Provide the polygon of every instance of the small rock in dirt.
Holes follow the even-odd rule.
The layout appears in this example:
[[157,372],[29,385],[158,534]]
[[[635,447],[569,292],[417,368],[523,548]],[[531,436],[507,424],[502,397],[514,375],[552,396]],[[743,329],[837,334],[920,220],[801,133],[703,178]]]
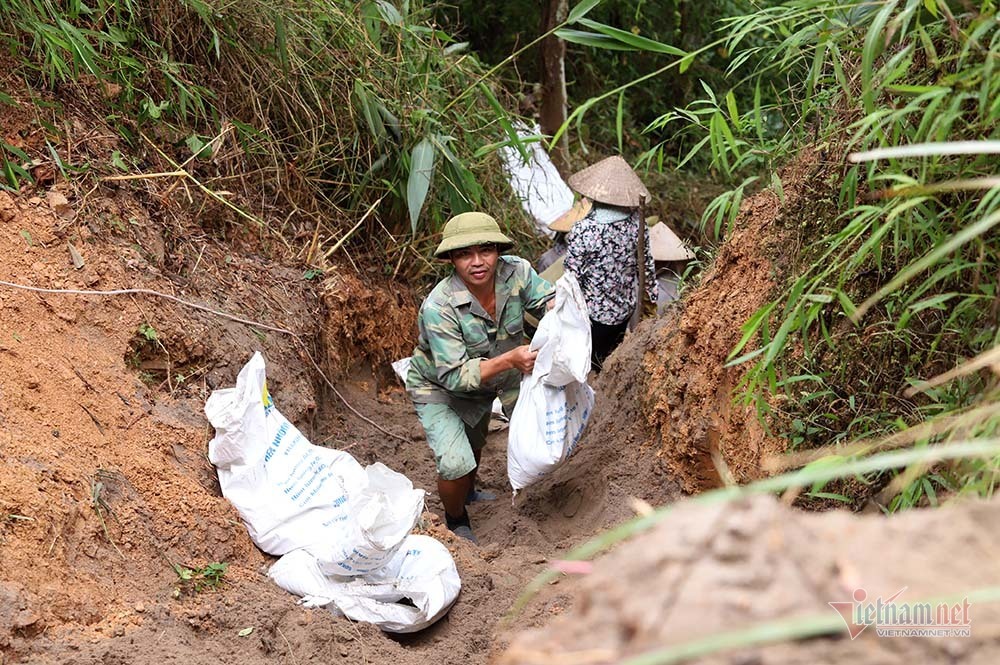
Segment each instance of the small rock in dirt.
[[139,601],[134,607],[135,612],[140,613],[146,612],[145,611],[145,607],[143,603]]
[[73,244],[68,242],[67,246],[74,268],[78,270],[84,267],[85,261],[80,253]]
[[761,665],[763,661],[760,654],[754,653],[748,654],[738,655],[734,657],[733,664],[736,665]]
[[49,191],[46,196],[47,203],[51,210],[64,219],[69,220],[73,219],[76,215],[67,198],[59,192],[55,191]]
[[24,609],[17,613],[13,621],[13,626],[15,629],[22,630],[36,624],[40,621],[41,617],[31,610],[29,609]]
[[52,432],[52,436],[55,438],[59,438],[60,436],[61,435],[59,430],[57,429],[53,429]]

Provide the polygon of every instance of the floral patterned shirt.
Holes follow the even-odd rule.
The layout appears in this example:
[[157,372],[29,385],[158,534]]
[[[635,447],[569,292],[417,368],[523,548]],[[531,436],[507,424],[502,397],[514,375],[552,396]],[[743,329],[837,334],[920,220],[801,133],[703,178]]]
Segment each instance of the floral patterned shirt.
[[[637,303],[638,280],[637,265],[637,240],[639,220],[638,211],[595,203],[588,215],[574,225],[568,234],[568,249],[565,260],[565,269],[576,275],[587,303],[591,320],[607,325],[616,325],[625,322],[635,310]],[[653,303],[657,302],[657,284],[647,227],[645,244],[646,250],[645,285],[648,296]]]

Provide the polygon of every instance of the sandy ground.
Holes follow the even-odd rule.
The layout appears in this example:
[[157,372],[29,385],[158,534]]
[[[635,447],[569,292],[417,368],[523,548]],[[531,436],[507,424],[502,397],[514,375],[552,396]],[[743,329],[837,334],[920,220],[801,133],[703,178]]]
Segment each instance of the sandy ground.
[[[719,484],[727,476],[742,481],[759,476],[762,456],[781,450],[746,411],[730,407],[740,370],[723,367],[741,325],[772,289],[774,244],[780,241],[780,205],[766,194],[745,202],[745,221],[683,307],[630,333],[596,382],[598,404],[574,458],[512,501],[506,480],[505,432],[491,435],[480,483],[500,496],[469,510],[481,547],[455,540],[439,525],[433,461],[411,406],[383,362],[412,343],[413,296],[403,286],[381,289],[346,272],[318,286],[297,265],[273,258],[272,237],[198,213],[182,216],[158,190],[78,190],[40,164],[37,187],[16,195],[0,191],[0,280],[63,289],[151,288],[259,322],[249,326],[148,296],[85,297],[0,289],[0,663],[156,664],[173,663],[362,663],[611,662],[711,630],[740,626],[790,610],[821,609],[828,596],[848,588],[853,568],[930,593],[943,565],[949,582],[964,582],[963,571],[994,579],[992,508],[891,521],[835,515],[803,516],[764,503],[677,518],[606,556],[591,575],[556,578],[509,623],[502,619],[530,581],[566,551],[640,511]],[[268,359],[270,391],[281,411],[316,443],[346,450],[364,464],[381,461],[429,491],[423,529],[445,542],[456,556],[463,591],[448,617],[419,634],[399,639],[320,610],[304,610],[264,575],[272,560],[253,546],[233,507],[222,497],[206,451],[212,432],[201,411],[211,389],[228,385],[256,349]],[[871,662],[977,662],[996,662],[989,635],[965,645],[936,647],[921,661],[918,646],[885,650],[883,645],[821,640],[713,661],[747,663],[832,662],[829,653]],[[69,113],[76,153],[107,160],[115,146],[112,132]],[[215,590],[187,594],[172,567],[199,568],[213,562],[229,563],[224,585]],[[0,121],[4,139],[27,149],[44,138],[22,103]],[[404,440],[389,437],[359,418],[317,379],[311,360],[323,364],[350,405]],[[943,536],[908,559],[928,530]],[[787,200],[798,196],[793,176],[784,180]],[[963,557],[948,569],[948,547]],[[265,329],[264,325],[292,329],[299,337]],[[69,244],[84,260],[77,268]]]
[[[632,515],[631,496],[658,503],[677,495],[678,486],[666,478],[651,446],[635,437],[636,407],[601,401],[580,451],[568,464],[512,501],[506,480],[505,431],[494,433],[485,456],[480,484],[500,494],[495,502],[472,506],[471,515],[482,547],[456,542],[435,523],[434,465],[409,401],[386,372],[358,373],[337,383],[350,405],[409,443],[390,438],[353,415],[329,390],[316,388],[306,353],[324,354],[284,336],[145,296],[102,298],[30,293],[3,287],[0,291],[0,566],[0,646],[6,662],[109,663],[327,662],[331,657],[348,662],[482,662],[505,645],[508,631],[497,623],[527,582],[563,551],[597,531]],[[212,433],[201,411],[210,390],[232,384],[242,363],[259,348],[269,360],[269,387],[280,409],[317,443],[346,449],[363,463],[382,461],[428,490],[428,529],[452,546],[463,580],[463,592],[448,618],[421,634],[400,640],[318,610],[303,610],[263,575],[272,559],[253,547],[233,508],[222,498],[205,450]],[[172,246],[173,268],[103,228],[61,216],[49,199],[75,205],[70,190],[65,198],[0,194],[0,279],[45,287],[82,289],[151,288],[320,338],[319,297],[298,271],[250,254],[239,254],[208,237]],[[196,568],[219,560],[229,564],[225,585],[218,591],[175,596],[178,583],[172,564]],[[546,590],[513,629],[533,625],[566,610],[568,579]],[[135,202],[117,199],[104,205],[128,215]],[[75,270],[67,241],[85,257],[86,267]],[[623,390],[608,375],[606,391]]]
[[[631,662],[630,658],[650,658],[641,662],[664,662],[667,649],[693,646],[711,635],[736,634],[769,624],[791,629],[795,621],[813,620],[814,639],[714,651],[698,662],[720,664],[875,663],[889,665],[912,663],[995,663],[1000,656],[1000,570],[993,561],[1000,545],[998,504],[978,502],[935,510],[915,511],[892,517],[860,516],[841,511],[806,513],[783,506],[769,496],[725,504],[680,503],[659,525],[600,560],[572,598],[572,609],[540,629],[521,634],[499,661],[505,665],[539,665],[556,662]],[[945,599],[946,613],[955,626],[968,624],[972,636],[928,637],[879,637],[877,626],[868,626],[853,640],[829,602],[852,602],[859,588],[866,603],[897,596],[898,613],[885,615],[881,625],[904,621],[902,610],[931,600],[936,622],[941,598]],[[992,602],[969,600],[968,592],[994,587]],[[815,619],[827,623],[819,630]]]

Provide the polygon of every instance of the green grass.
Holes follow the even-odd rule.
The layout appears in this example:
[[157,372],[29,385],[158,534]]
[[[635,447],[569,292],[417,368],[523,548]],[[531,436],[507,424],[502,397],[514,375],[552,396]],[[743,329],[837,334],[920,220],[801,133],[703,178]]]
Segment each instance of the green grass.
[[[403,260],[413,249],[425,254],[447,216],[475,208],[494,211],[513,236],[529,244],[535,239],[512,195],[494,151],[515,139],[510,99],[473,55],[431,23],[424,2],[282,0],[279,4],[253,0],[237,4],[208,0],[169,0],[153,8],[130,0],[97,0],[89,4],[50,0],[13,0],[0,4],[0,43],[17,56],[17,73],[31,83],[56,90],[81,88],[88,103],[104,114],[136,153],[159,165],[146,172],[181,170],[196,189],[194,207],[209,206],[235,225],[250,223],[256,232],[306,240],[292,249],[318,268],[347,254],[362,262],[400,264],[403,277],[421,275],[436,264]],[[24,166],[35,156],[27,146],[0,145],[0,185],[15,190],[32,183]],[[120,176],[133,168],[120,157],[107,164],[90,164],[97,176]],[[381,203],[360,232],[340,243],[359,215],[376,201]]]
[[[802,254],[784,260],[785,279],[770,301],[746,321],[728,364],[747,368],[739,392],[772,431],[787,438],[794,448],[840,443],[901,431],[906,427],[991,402],[997,382],[978,372],[929,391],[903,395],[908,386],[950,369],[1000,343],[996,302],[1000,254],[995,228],[1000,221],[1000,178],[994,152],[985,141],[1000,139],[1000,77],[996,73],[1000,34],[995,5],[988,2],[954,8],[942,1],[834,2],[798,0],[727,20],[719,33],[733,55],[731,90],[707,90],[703,100],[662,114],[658,126],[678,125],[678,131],[699,139],[680,165],[700,154],[710,167],[738,184],[708,206],[701,224],[710,236],[725,237],[737,221],[738,206],[752,188],[769,187],[782,199],[784,190],[775,170],[804,147],[821,155],[799,204],[783,211],[787,224],[805,242]],[[890,469],[861,480],[889,510],[938,502],[938,493],[951,494],[970,486],[991,495],[996,464],[989,461],[907,475],[907,483],[889,482],[898,472]],[[858,153],[892,147],[979,140],[979,150],[917,148],[870,157]],[[762,104],[760,88],[778,70],[788,83],[775,104]],[[954,432],[941,431],[921,442],[925,445],[947,440]],[[997,425],[991,418],[973,430],[987,436]],[[736,109],[735,98],[748,98],[753,91],[754,106]],[[740,48],[752,35],[755,40],[751,59]]]
[[177,564],[173,564],[173,568],[176,575],[176,579],[173,594],[175,598],[187,595],[220,590],[225,582],[225,575],[230,564],[223,562],[212,562],[200,568],[191,568]]

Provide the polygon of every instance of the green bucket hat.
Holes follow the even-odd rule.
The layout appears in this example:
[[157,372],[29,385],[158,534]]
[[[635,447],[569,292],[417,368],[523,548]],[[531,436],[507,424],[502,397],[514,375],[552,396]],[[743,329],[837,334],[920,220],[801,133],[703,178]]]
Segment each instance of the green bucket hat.
[[489,243],[496,244],[501,252],[508,250],[513,246],[512,240],[502,233],[495,219],[487,214],[480,212],[467,212],[452,217],[445,225],[443,231],[443,238],[434,253],[434,257],[443,257],[453,250]]

